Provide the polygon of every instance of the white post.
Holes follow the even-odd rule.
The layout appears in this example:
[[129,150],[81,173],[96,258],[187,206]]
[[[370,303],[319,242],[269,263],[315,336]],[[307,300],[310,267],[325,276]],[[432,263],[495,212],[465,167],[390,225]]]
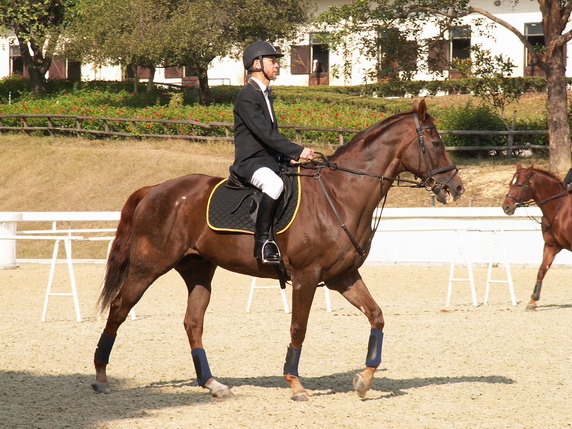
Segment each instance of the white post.
[[[0,269],[13,269],[18,268],[16,261],[16,240],[0,240]],[[13,212],[0,213],[0,236],[8,237],[16,235],[17,225],[17,221],[22,219],[21,213]]]

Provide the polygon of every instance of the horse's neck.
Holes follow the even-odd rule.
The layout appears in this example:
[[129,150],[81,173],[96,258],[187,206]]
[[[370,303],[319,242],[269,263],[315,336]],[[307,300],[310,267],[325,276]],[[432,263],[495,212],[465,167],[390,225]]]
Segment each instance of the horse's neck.
[[[387,193],[391,185],[390,181],[384,180],[380,181],[380,177],[370,177],[351,173],[336,171],[332,171],[330,177],[336,188],[348,188],[352,189],[352,193],[347,193],[338,196],[340,200],[347,199],[353,209],[362,212],[364,211],[373,213],[379,202]],[[360,152],[357,147],[347,151],[341,156],[337,157],[333,160],[338,166],[353,170],[378,176],[391,177],[395,177],[399,162],[395,157],[395,148],[391,145],[378,146],[376,150],[371,149],[373,148],[364,149]],[[377,156],[364,156],[363,151],[371,151]]]
[[[560,183],[553,178],[546,175],[542,173],[537,172],[533,177],[534,183],[534,199],[537,203],[547,199],[558,194],[564,190]],[[540,205],[541,210],[548,209],[553,205],[558,203],[558,198],[553,200],[549,200],[544,203]]]

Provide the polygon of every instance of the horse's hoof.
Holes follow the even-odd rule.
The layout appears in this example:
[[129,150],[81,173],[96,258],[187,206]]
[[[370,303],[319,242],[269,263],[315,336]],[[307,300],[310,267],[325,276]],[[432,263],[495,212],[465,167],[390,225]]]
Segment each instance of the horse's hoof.
[[212,396],[218,399],[226,399],[234,397],[234,395],[228,386],[221,383],[216,380],[213,380],[209,383],[204,386],[209,389]]
[[537,305],[535,304],[528,304],[526,308],[526,310],[533,311],[537,309]]
[[371,382],[367,383],[364,379],[361,374],[357,373],[353,380],[353,385],[357,395],[361,398],[364,398],[371,385]]
[[211,391],[212,396],[218,399],[227,399],[234,398],[235,396],[231,390],[226,386],[222,388]]
[[97,382],[92,384],[91,385],[91,386],[96,393],[100,393],[107,394],[111,393],[111,389],[109,387],[108,383],[101,383]]
[[310,400],[310,398],[307,392],[300,392],[302,393],[297,393],[292,395],[291,399],[294,401],[299,402],[305,402]]

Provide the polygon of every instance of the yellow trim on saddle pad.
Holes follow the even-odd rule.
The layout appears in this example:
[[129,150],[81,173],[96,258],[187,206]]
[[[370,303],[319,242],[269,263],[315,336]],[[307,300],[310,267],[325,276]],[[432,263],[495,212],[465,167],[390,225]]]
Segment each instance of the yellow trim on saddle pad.
[[[218,187],[224,184],[228,180],[223,178],[219,183],[215,185],[209,196],[206,209],[206,221],[208,226],[214,231],[227,232],[254,234],[254,232],[240,229],[225,228],[221,228],[211,225],[209,218],[210,207],[213,196]],[[282,229],[275,234],[283,233],[290,227],[297,215],[298,210],[300,205],[302,190],[300,176],[297,176],[296,178],[298,189],[298,193],[295,208],[292,217],[287,225]],[[297,173],[299,170],[298,166]]]

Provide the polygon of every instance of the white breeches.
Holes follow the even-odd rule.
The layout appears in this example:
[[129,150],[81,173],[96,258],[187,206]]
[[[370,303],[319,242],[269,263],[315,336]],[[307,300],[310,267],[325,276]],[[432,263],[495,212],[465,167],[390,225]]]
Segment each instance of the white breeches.
[[268,167],[262,167],[255,171],[255,172],[250,180],[250,183],[275,200],[278,199],[283,191],[284,187],[282,179]]

